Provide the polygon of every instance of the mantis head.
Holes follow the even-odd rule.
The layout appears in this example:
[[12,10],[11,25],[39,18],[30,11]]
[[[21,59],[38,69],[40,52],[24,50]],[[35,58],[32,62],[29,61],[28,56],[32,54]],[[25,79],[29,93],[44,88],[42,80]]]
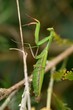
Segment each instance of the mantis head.
[[50,31],[50,36],[56,37],[55,36],[55,32],[53,28],[47,28],[48,31]]
[[54,29],[52,28],[47,28],[48,31],[54,31]]

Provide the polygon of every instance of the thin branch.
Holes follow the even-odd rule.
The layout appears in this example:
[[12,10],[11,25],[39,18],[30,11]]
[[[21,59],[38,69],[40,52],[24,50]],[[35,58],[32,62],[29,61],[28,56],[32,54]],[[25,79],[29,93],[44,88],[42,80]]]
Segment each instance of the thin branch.
[[[28,79],[27,66],[26,60],[27,58],[27,54],[24,50],[24,47],[23,36],[21,22],[21,18],[19,4],[19,0],[16,0],[17,8],[18,15],[19,23],[20,32],[21,44],[21,48],[23,49],[21,49],[23,57],[24,70],[25,84],[25,91],[24,89],[25,93],[26,95],[27,93],[27,98],[28,110],[31,110],[31,105],[30,98],[29,85]],[[25,105],[23,101],[24,101],[24,96],[22,98],[20,110],[22,110],[26,107],[23,106]],[[24,93],[22,94],[24,95]],[[29,104],[28,105],[28,103],[29,103]]]
[[18,90],[16,90],[12,92],[4,102],[0,107],[0,110],[4,110],[7,105],[8,105],[10,101],[14,96],[17,91]]
[[[73,53],[73,46],[70,47],[63,52],[55,58],[49,62],[48,62],[46,66],[45,73],[54,67],[60,62],[66,58]],[[4,99],[5,97],[9,95],[12,91],[17,90],[24,86],[25,80],[23,80],[19,82],[11,87],[7,89],[2,89],[1,87],[0,92],[0,100]],[[30,75],[29,78],[29,82],[33,81],[32,80],[32,75]]]
[[54,80],[53,77],[53,73],[54,73],[56,68],[54,67],[51,69],[50,80],[47,92],[47,107],[46,105],[47,109],[47,110],[51,110],[51,100],[53,89]]
[[54,67],[60,62],[66,58],[71,54],[73,53],[73,45],[67,49],[55,58],[48,63],[45,70],[46,72],[53,67]]
[[[23,80],[19,82],[11,87],[7,89],[3,88],[0,88],[0,100],[4,99],[6,97],[13,92],[13,91],[18,90],[24,86],[25,80]],[[32,76],[29,77],[29,82],[33,81],[32,80]]]

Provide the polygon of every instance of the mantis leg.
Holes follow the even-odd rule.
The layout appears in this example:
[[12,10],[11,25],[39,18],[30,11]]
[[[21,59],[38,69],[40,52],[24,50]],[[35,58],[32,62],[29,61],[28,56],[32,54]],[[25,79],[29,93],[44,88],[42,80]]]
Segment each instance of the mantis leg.
[[35,57],[36,59],[36,57],[38,53],[39,47],[37,49],[35,55],[30,44],[28,44],[32,55],[34,59]]

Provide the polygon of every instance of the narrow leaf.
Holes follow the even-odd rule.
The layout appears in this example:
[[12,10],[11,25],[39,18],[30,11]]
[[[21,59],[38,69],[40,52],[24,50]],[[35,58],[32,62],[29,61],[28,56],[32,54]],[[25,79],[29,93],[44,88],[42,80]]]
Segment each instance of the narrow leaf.
[[54,105],[56,109],[57,110],[71,110],[68,106],[67,108],[67,104],[63,102],[60,98],[57,97],[59,96],[55,96],[57,95],[53,93],[53,98],[54,98],[53,102],[54,100]]

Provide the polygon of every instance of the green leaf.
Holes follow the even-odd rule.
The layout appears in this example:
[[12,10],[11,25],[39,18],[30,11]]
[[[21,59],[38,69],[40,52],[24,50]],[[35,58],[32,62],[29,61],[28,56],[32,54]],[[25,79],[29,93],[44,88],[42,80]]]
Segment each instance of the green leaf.
[[67,71],[67,73],[65,77],[65,79],[72,80],[73,80],[73,71]]
[[66,69],[62,69],[58,71],[56,71],[53,75],[53,76],[56,81],[65,80],[73,80],[73,71],[67,71]]
[[73,43],[73,41],[69,40],[70,39],[61,38],[55,31],[54,33],[54,39],[57,43],[61,45],[65,44],[68,45],[66,44],[72,45]]
[[57,71],[53,74],[54,80],[58,81],[62,80],[63,77],[66,72],[66,69],[62,69],[58,71]]
[[57,95],[53,93],[54,100],[52,101],[54,101],[54,105],[56,109],[57,110],[71,110],[71,108],[67,107],[67,104],[65,103],[59,98],[58,97]]

